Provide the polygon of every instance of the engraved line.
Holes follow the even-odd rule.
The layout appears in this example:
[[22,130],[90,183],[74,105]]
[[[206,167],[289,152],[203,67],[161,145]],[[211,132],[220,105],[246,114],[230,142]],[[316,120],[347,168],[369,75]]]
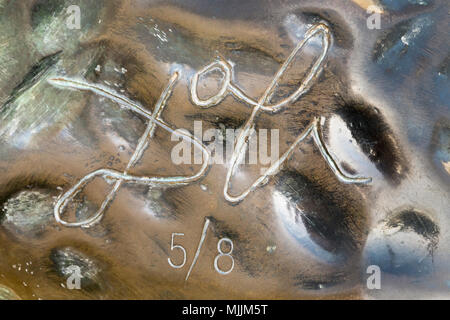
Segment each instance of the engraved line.
[[[139,140],[139,142],[123,174],[128,174],[128,171],[137,164],[137,163],[142,157],[144,152],[148,145],[150,139],[153,135],[156,126],[154,122],[149,122],[144,133]],[[122,184],[124,180],[119,178],[116,182],[113,188],[108,195],[107,195],[100,208],[97,212],[91,219],[85,220],[83,226],[88,227],[93,225],[99,222],[102,218],[107,208],[111,203],[114,199]],[[158,100],[152,115],[152,119],[159,118],[165,106],[166,102],[168,98],[171,94],[173,87],[176,82],[178,78],[178,74],[179,73],[175,72],[169,81],[169,85],[165,89]]]
[[[349,177],[343,174],[327,149],[321,137],[320,133],[321,129],[319,119],[315,118],[312,124],[302,133],[285,153],[262,175],[246,190],[238,196],[234,196],[230,195],[229,190],[230,183],[240,159],[242,159],[245,153],[251,133],[254,129],[255,120],[258,115],[260,109],[266,111],[276,112],[289,103],[295,101],[306,92],[307,92],[313,81],[321,71],[323,64],[328,53],[331,41],[329,29],[325,24],[319,24],[310,28],[306,33],[304,39],[300,41],[280,68],[258,102],[246,95],[241,89],[234,85],[231,81],[233,70],[232,66],[225,59],[221,58],[203,68],[193,76],[191,84],[191,97],[194,103],[203,108],[208,108],[219,104],[230,93],[237,98],[253,107],[252,113],[237,138],[233,154],[231,158],[231,165],[227,171],[226,180],[224,188],[224,196],[228,202],[237,202],[243,200],[249,193],[259,186],[267,182],[270,174],[271,175],[278,171],[280,167],[293,151],[293,149],[311,133],[314,141],[323,157],[332,171],[342,183],[368,183],[372,181],[372,178],[356,177]],[[276,104],[272,105],[264,105],[269,102],[280,79],[294,59],[297,54],[313,36],[320,33],[322,36],[322,53],[316,60],[311,70],[295,92],[288,97]],[[220,70],[224,75],[223,85],[220,91],[214,96],[206,100],[201,100],[197,94],[200,75],[205,74],[216,69]]]
[[245,152],[248,145],[248,140],[254,127],[255,120],[259,112],[259,110],[263,108],[263,104],[267,102],[270,96],[270,92],[274,89],[278,81],[287,69],[300,49],[304,46],[309,39],[318,32],[322,32],[322,38],[323,48],[321,56],[317,60],[304,82],[300,86],[295,93],[270,109],[275,110],[289,102],[297,99],[306,91],[312,79],[319,73],[322,64],[329,50],[330,38],[328,27],[322,24],[320,24],[308,30],[304,38],[296,47],[285,61],[260,99],[257,104],[253,109],[251,115],[246,123],[237,140],[233,154],[231,158],[231,165],[228,170],[224,187],[224,196],[227,201],[234,202],[238,202],[242,200],[253,190],[268,180],[268,176],[275,173],[281,165],[293,151],[295,146],[308,136],[314,125],[313,124],[302,134],[298,137],[296,141],[282,157],[276,162],[246,190],[238,196],[233,196],[229,193],[229,189],[232,177],[236,170],[239,160]]
[[[75,185],[59,198],[55,205],[54,212],[55,219],[60,223],[68,227],[80,227],[87,228],[98,222],[101,218],[105,209],[123,182],[142,184],[153,186],[171,186],[184,185],[196,181],[205,174],[209,164],[210,155],[209,151],[198,138],[191,134],[179,130],[175,130],[159,118],[161,112],[178,77],[178,72],[171,77],[169,84],[158,101],[153,114],[150,113],[138,104],[123,96],[113,90],[103,86],[88,83],[82,80],[72,79],[64,77],[51,78],[47,81],[53,85],[72,89],[87,90],[103,96],[118,103],[122,107],[138,113],[149,121],[153,126],[149,125],[140,140],[137,148],[124,173],[109,169],[101,169],[93,172],[85,176]],[[205,158],[201,168],[197,173],[191,176],[155,177],[141,177],[130,175],[127,172],[140,158],[148,143],[147,138],[152,137],[156,124],[170,133],[188,141],[201,149]],[[117,180],[112,192],[107,197],[99,211],[92,217],[80,222],[67,222],[61,219],[61,215],[64,211],[68,204],[85,186],[97,176],[107,179]]]
[[207,230],[209,226],[210,220],[207,218],[206,217],[201,237],[197,250],[192,263],[189,269],[185,279],[185,283],[187,281],[196,263],[199,256],[200,252],[201,249],[206,236]]
[[316,117],[308,128],[301,134],[297,138],[286,152],[275,162],[247,189],[238,196],[233,196],[228,193],[228,184],[225,185],[224,192],[225,199],[230,202],[238,202],[243,200],[247,195],[258,187],[266,183],[270,176],[276,174],[282,165],[289,157],[293,152],[297,146],[301,142],[310,135],[312,135],[314,141],[324,159],[333,172],[341,182],[348,183],[370,183],[373,179],[362,177],[348,177],[341,171],[324,144],[320,134],[320,120]]
[[[236,97],[254,107],[259,106],[259,108],[265,111],[276,112],[287,104],[296,100],[310,88],[311,81],[315,78],[320,71],[328,52],[331,41],[328,27],[322,24],[320,24],[309,29],[300,43],[295,48],[280,68],[262,97],[259,102],[246,95],[241,89],[231,82],[232,74],[232,65],[222,58],[220,58],[203,68],[194,75],[191,81],[191,98],[195,104],[203,108],[213,107],[222,101],[228,93],[232,93]],[[321,54],[314,64],[304,81],[295,92],[275,105],[265,105],[270,99],[270,93],[275,87],[279,79],[284,73],[292,62],[296,55],[316,33],[321,33],[323,37],[323,49]],[[209,72],[218,68],[224,74],[224,78],[222,87],[216,95],[206,100],[201,100],[198,96],[198,82],[201,75]]]

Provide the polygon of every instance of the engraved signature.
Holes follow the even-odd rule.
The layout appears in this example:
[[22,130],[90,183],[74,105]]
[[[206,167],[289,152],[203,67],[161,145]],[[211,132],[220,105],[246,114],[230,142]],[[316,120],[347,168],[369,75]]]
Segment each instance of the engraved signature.
[[[306,33],[304,39],[300,41],[276,74],[262,96],[258,101],[251,98],[235,85],[231,81],[233,68],[229,63],[220,59],[208,65],[193,76],[191,88],[191,95],[194,103],[203,108],[208,108],[218,105],[230,92],[234,97],[254,107],[251,114],[237,139],[233,154],[231,158],[231,165],[227,172],[224,190],[224,196],[228,202],[240,202],[251,192],[258,187],[265,184],[270,176],[275,174],[292,153],[297,145],[311,134],[314,141],[330,168],[340,181],[346,183],[370,183],[372,178],[358,177],[348,177],[342,172],[328,151],[321,137],[321,122],[319,118],[314,119],[312,123],[304,132],[300,134],[288,150],[274,163],[248,188],[239,195],[231,195],[229,191],[231,180],[239,163],[247,149],[251,133],[254,129],[254,124],[260,110],[274,112],[279,111],[288,104],[294,102],[306,93],[321,71],[331,43],[329,28],[323,24],[319,24],[310,28]],[[268,105],[280,78],[281,78],[297,54],[311,38],[318,34],[322,34],[322,52],[315,62],[305,79],[299,86],[295,92],[277,104]],[[215,69],[221,71],[224,75],[223,86],[216,95],[206,100],[201,100],[197,94],[198,81],[200,76]]]
[[[147,127],[140,139],[138,145],[125,170],[121,172],[110,169],[100,169],[87,175],[58,199],[54,209],[54,214],[56,221],[68,227],[80,227],[87,228],[99,222],[124,182],[129,183],[171,187],[189,184],[198,180],[205,175],[209,164],[210,155],[209,151],[202,142],[189,132],[174,129],[161,118],[161,114],[171,94],[180,73],[176,72],[171,77],[168,85],[161,95],[152,113],[137,103],[109,88],[101,85],[89,83],[83,80],[63,77],[56,77],[48,80],[53,86],[89,91],[101,95],[142,116],[148,121]],[[243,192],[237,195],[232,195],[229,190],[230,184],[240,160],[247,149],[251,133],[254,129],[256,119],[261,110],[274,113],[280,111],[289,104],[296,101],[307,92],[321,71],[329,50],[331,39],[329,28],[323,24],[315,24],[306,33],[304,39],[300,41],[280,68],[259,100],[254,100],[232,82],[233,68],[225,59],[220,58],[200,70],[192,77],[190,93],[193,103],[202,108],[208,108],[216,106],[221,103],[228,94],[232,94],[235,98],[253,107],[252,113],[237,138],[230,166],[227,172],[223,194],[226,200],[233,203],[244,200],[248,194],[266,183],[271,175],[276,174],[282,165],[294,151],[297,145],[310,135],[312,137],[321,154],[334,174],[342,183],[370,183],[373,179],[364,177],[351,177],[344,174],[336,163],[324,144],[321,133],[321,124],[325,117],[315,118],[309,126],[299,135],[286,152]],[[145,176],[136,176],[129,174],[129,170],[141,159],[157,126],[191,143],[202,151],[204,157],[202,166],[198,172],[190,176],[175,176],[167,177]],[[322,51],[304,80],[290,96],[275,104],[269,104],[279,81],[297,54],[311,38],[317,35],[322,35]],[[90,182],[97,177],[115,181],[113,188],[106,197],[99,209],[93,216],[85,220],[77,222],[64,221],[61,217],[71,200]],[[224,76],[222,87],[216,95],[204,100],[198,98],[198,84],[200,76],[214,70],[219,70]]]
[[[171,187],[189,184],[196,181],[204,175],[208,166],[210,154],[202,142],[188,132],[174,129],[161,119],[161,114],[172,91],[173,87],[179,76],[177,71],[171,77],[168,85],[161,95],[155,106],[153,113],[151,113],[138,104],[119,94],[113,90],[100,85],[90,84],[84,81],[66,78],[53,78],[48,81],[54,85],[69,88],[91,91],[117,102],[122,107],[134,111],[148,120],[148,125],[144,133],[140,139],[136,149],[124,171],[120,172],[110,169],[103,169],[97,170],[85,176],[75,185],[60,197],[57,202],[54,209],[54,214],[56,221],[68,227],[80,227],[87,228],[99,222],[102,218],[107,208],[111,203],[123,183],[123,182],[148,185],[151,186],[162,186]],[[149,144],[149,140],[153,137],[157,125],[171,133],[192,143],[201,150],[206,160],[198,172],[190,176],[177,176],[165,177],[135,176],[128,173],[142,157]],[[61,217],[70,201],[90,182],[96,177],[100,177],[106,180],[116,180],[114,187],[106,197],[99,209],[93,216],[85,220],[77,222],[70,222],[64,221]]]

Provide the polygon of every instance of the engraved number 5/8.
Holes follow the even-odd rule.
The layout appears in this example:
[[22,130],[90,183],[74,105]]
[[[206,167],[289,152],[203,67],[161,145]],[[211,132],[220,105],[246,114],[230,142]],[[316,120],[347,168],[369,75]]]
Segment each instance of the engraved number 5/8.
[[168,262],[170,266],[177,269],[181,268],[185,265],[187,257],[186,250],[180,245],[174,245],[174,237],[177,236],[184,236],[184,234],[182,233],[172,233],[171,244],[171,251],[173,251],[175,249],[179,249],[183,251],[183,261],[181,265],[177,265],[173,264],[170,258],[168,258]]

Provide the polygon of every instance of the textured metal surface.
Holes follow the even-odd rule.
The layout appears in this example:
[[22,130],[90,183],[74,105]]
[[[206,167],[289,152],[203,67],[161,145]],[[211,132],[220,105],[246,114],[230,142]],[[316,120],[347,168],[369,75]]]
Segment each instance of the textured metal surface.
[[[347,299],[450,298],[450,158],[448,0],[355,1],[169,0],[80,0],[24,1],[0,0],[0,274],[0,298],[45,299],[73,298],[192,299],[270,299],[343,298]],[[173,129],[183,128],[193,140],[195,121],[201,121],[203,130],[218,129],[227,143],[226,129],[279,129],[279,152],[287,158],[272,168],[264,164],[237,165],[238,157],[204,167],[200,164],[174,164],[170,153],[178,142],[170,140]],[[67,204],[67,213],[57,207],[85,176],[97,172],[90,183]],[[83,222],[101,212],[90,228],[68,228],[54,220],[55,206],[66,221]],[[373,264],[381,269],[381,289],[367,288],[367,268]],[[68,6],[79,5],[81,17],[80,29],[67,28]],[[369,6],[378,5],[381,14],[380,29],[369,29],[367,23]],[[80,290],[66,288],[73,265],[82,273]],[[315,34],[282,69],[306,34],[319,25],[322,33]],[[215,70],[200,76],[199,71],[218,60],[223,76]],[[207,103],[201,103],[216,94],[225,80],[230,85]],[[287,104],[274,113],[269,107],[285,100]],[[184,262],[181,248],[170,249],[174,232],[174,245],[181,245],[187,254]],[[218,243],[225,254],[232,248],[231,256],[219,256]],[[230,142],[245,145],[247,137]]]

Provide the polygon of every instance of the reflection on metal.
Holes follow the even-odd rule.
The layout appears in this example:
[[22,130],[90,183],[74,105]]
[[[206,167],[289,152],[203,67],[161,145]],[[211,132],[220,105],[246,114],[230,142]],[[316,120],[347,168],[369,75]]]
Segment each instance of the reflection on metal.
[[[194,136],[187,132],[173,129],[160,118],[162,112],[176,82],[179,76],[176,71],[172,76],[168,85],[160,97],[152,114],[143,108],[143,107],[112,90],[101,85],[91,84],[84,81],[60,77],[49,79],[50,84],[62,87],[90,91],[110,99],[118,103],[122,107],[135,112],[148,120],[148,124],[146,129],[139,141],[138,145],[127,166],[123,173],[109,169],[103,169],[97,170],[83,177],[79,182],[60,197],[57,202],[54,209],[55,220],[60,223],[68,227],[80,227],[87,228],[99,222],[102,218],[106,209],[110,205],[123,182],[148,185],[151,186],[163,186],[170,187],[184,185],[196,181],[204,175],[208,166],[210,154],[204,145]],[[153,137],[156,126],[160,126],[165,130],[192,143],[201,150],[205,158],[202,166],[196,174],[189,176],[158,177],[144,176],[140,177],[129,174],[129,170],[135,166],[142,157],[144,152],[148,146],[149,140]],[[96,177],[100,177],[106,180],[116,180],[115,185],[103,202],[99,210],[91,217],[85,220],[77,222],[70,222],[64,221],[61,217],[69,202],[90,182]]]
[[[0,299],[232,299],[450,299],[449,213],[450,151],[449,85],[448,0],[333,0],[233,1],[188,0],[142,1],[76,1],[82,12],[80,31],[67,28],[67,10],[73,0],[43,1],[0,1],[0,243]],[[322,30],[305,44],[278,82],[272,100],[262,103],[254,127],[283,130],[279,156],[257,166],[238,165],[232,176],[230,194],[239,195],[267,170],[309,128],[309,134],[295,149],[266,187],[258,187],[236,206],[222,196],[226,175],[236,141],[227,130],[235,132],[244,126],[274,76],[311,27],[319,23],[325,24],[331,40],[321,71],[312,77],[310,90],[272,115],[272,107],[298,89],[324,50]],[[195,120],[203,120],[203,127],[218,133],[204,141],[209,150],[228,154],[225,162],[188,186],[167,189],[133,184],[143,176],[191,176],[203,165],[186,165],[186,172],[170,161],[171,134],[159,127],[192,129]],[[121,185],[100,223],[85,230],[65,228],[53,219],[58,194],[64,194],[86,175],[98,169],[105,169],[106,175],[100,175],[58,212],[64,221],[77,222],[92,217],[115,185]],[[330,169],[314,143],[314,132],[344,174],[354,178],[358,175],[374,179],[370,185],[343,184]],[[139,163],[131,167],[132,157],[149,123],[157,126]],[[199,103],[217,94],[225,83],[229,84],[210,107],[193,103],[191,81],[197,71]],[[166,106],[161,103],[158,116],[155,107],[174,70],[181,71]],[[374,4],[383,9],[380,30],[368,28],[368,7]],[[81,290],[68,290],[67,281],[71,264],[81,268]],[[381,271],[380,289],[369,290],[367,267],[377,265]],[[185,278],[201,239],[206,216],[210,221],[201,251],[186,283]],[[201,158],[190,143],[189,158]],[[116,169],[117,179],[109,180],[107,169]],[[244,161],[253,155],[251,138]],[[223,256],[216,247],[221,240]],[[225,58],[215,60],[216,51]]]
[[[204,109],[218,105],[230,93],[240,100],[253,106],[252,113],[238,137],[231,160],[231,165],[228,170],[224,188],[224,196],[228,202],[238,202],[243,200],[247,195],[258,187],[265,184],[270,176],[275,174],[291,154],[296,146],[311,134],[322,155],[333,172],[342,183],[370,183],[372,178],[356,177],[349,177],[342,173],[335,161],[328,151],[321,137],[320,121],[316,118],[310,126],[300,135],[286,152],[262,175],[248,188],[240,194],[235,196],[231,195],[229,191],[231,180],[235,173],[240,160],[245,154],[251,134],[254,130],[255,122],[260,110],[272,112],[277,112],[290,103],[294,102],[309,90],[313,82],[321,71],[331,43],[331,35],[328,27],[323,24],[317,24],[309,29],[306,33],[304,39],[300,41],[281,67],[260,99],[257,101],[248,96],[244,92],[231,82],[232,76],[232,66],[224,60],[220,59],[206,66],[193,76],[191,88],[191,96],[194,103]],[[299,51],[306,45],[308,41],[316,35],[322,35],[322,51],[304,80],[294,93],[276,104],[270,105],[270,101],[274,93],[280,79],[286,71]],[[205,100],[201,100],[198,96],[198,84],[200,76],[208,73],[214,70],[220,70],[224,75],[223,85],[217,94]]]

